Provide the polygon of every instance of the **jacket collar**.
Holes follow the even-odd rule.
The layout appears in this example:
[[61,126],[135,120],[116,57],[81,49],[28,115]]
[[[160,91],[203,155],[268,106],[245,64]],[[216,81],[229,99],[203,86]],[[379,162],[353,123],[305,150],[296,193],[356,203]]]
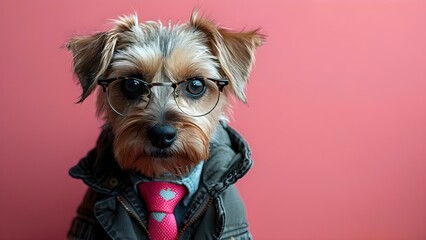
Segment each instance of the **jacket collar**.
[[[210,143],[210,158],[205,162],[200,184],[200,188],[204,188],[204,192],[208,192],[214,197],[222,192],[229,186],[245,175],[251,167],[253,163],[250,157],[251,153],[248,145],[242,137],[232,128],[221,122],[217,130],[215,137],[216,140]],[[69,173],[73,178],[81,179],[91,188],[96,191],[110,195],[114,194],[116,189],[129,186],[130,181],[128,172],[122,171],[115,159],[112,149],[113,135],[111,130],[105,126],[97,142],[96,147],[89,152],[87,156],[80,160],[78,164],[70,169]]]
[[251,157],[251,152],[249,146],[239,133],[224,123],[221,123],[216,132],[218,141],[214,141],[210,143],[210,157],[206,162],[204,168],[204,172],[202,176],[202,181],[209,191],[212,196],[217,195],[227,189],[229,185],[233,184],[247,173],[253,164]]

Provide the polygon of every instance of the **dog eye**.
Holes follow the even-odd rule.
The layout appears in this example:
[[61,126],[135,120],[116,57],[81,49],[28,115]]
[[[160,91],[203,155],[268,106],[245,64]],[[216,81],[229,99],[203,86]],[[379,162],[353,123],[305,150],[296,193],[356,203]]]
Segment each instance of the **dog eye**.
[[191,79],[190,81],[189,79],[186,89],[187,92],[194,96],[198,96],[202,95],[205,91],[206,87],[205,86],[204,80],[200,79]]
[[121,85],[121,89],[125,96],[130,99],[134,99],[138,98],[142,95],[144,95],[149,94],[149,90],[148,86],[141,81],[133,78],[129,78],[122,81]]

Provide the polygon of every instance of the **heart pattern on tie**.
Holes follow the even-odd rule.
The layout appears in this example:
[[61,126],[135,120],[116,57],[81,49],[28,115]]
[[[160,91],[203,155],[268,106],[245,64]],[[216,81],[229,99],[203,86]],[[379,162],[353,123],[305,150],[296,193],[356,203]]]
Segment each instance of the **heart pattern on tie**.
[[158,222],[160,222],[165,218],[166,214],[167,213],[156,212],[152,212],[151,214],[152,218],[153,218]]
[[176,194],[171,188],[167,188],[169,189],[163,189],[160,191],[160,195],[163,199],[167,201],[171,200],[175,198]]

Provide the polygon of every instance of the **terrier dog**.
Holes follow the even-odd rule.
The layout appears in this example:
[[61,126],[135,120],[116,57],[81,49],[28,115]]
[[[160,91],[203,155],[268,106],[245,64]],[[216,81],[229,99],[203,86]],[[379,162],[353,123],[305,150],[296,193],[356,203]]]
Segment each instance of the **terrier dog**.
[[[218,27],[213,22],[194,11],[188,24],[162,26],[161,22],[139,23],[136,15],[120,17],[111,30],[88,36],[75,36],[66,45],[73,54],[74,70],[83,91],[79,102],[83,102],[92,92],[97,92],[97,114],[106,121],[96,147],[70,171],[71,176],[81,179],[90,186],[68,233],[68,239],[247,239],[251,238],[246,219],[244,206],[236,189],[233,184],[247,172],[252,164],[247,144],[235,130],[227,126],[225,114],[229,106],[229,98],[233,96],[246,103],[245,88],[254,60],[254,52],[264,41],[264,37],[258,30],[238,32]],[[170,210],[164,210],[158,205],[166,205],[174,201]]]

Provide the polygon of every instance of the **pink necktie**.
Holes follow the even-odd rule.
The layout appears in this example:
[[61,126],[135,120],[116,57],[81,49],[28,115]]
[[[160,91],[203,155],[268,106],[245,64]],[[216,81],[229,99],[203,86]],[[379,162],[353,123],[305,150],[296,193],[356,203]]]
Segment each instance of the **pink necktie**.
[[181,199],[187,194],[187,190],[185,186],[167,182],[155,182],[140,183],[138,186],[140,193],[146,204],[149,212],[148,227],[151,239],[156,240],[175,240],[177,237],[178,231],[175,217],[173,213],[174,209]]

